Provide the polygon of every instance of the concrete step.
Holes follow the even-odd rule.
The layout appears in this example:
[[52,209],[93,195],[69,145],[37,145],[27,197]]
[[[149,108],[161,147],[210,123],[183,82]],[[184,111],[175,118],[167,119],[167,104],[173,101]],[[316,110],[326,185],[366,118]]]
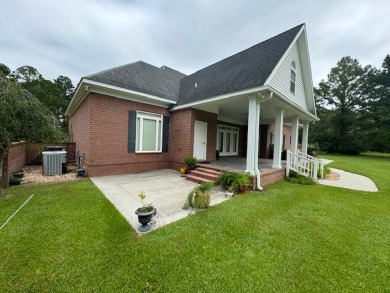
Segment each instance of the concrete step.
[[189,174],[187,176],[186,174],[186,179],[200,184],[208,182],[212,182],[214,180],[211,180],[201,177]]

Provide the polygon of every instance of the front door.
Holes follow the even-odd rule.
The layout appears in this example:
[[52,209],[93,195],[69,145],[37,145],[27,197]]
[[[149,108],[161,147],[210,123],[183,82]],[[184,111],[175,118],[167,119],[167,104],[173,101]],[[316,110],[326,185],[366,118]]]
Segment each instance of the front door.
[[206,160],[207,139],[207,122],[195,121],[194,128],[194,143],[193,156],[197,158],[199,160]]

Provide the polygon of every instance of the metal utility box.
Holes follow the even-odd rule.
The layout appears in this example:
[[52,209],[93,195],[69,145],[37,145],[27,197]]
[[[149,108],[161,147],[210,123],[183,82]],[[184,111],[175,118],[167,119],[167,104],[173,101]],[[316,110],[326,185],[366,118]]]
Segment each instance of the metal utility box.
[[66,164],[66,156],[67,152],[65,151],[44,151],[42,152],[43,164],[43,175],[55,175],[62,174],[63,172],[63,164]]

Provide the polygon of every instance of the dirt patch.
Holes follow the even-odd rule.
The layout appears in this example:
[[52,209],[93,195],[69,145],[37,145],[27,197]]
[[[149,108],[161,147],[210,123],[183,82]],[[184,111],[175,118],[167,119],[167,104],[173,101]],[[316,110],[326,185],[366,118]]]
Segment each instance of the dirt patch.
[[326,175],[324,179],[328,180],[333,181],[339,180],[340,176],[339,174],[332,172],[331,172],[327,175]]
[[78,179],[76,170],[78,166],[68,165],[69,172],[65,174],[56,175],[48,176],[44,176],[42,173],[42,166],[38,165],[30,165],[23,168],[24,172],[24,176],[21,183],[23,185],[31,185],[45,183],[56,183],[61,182],[74,181]]

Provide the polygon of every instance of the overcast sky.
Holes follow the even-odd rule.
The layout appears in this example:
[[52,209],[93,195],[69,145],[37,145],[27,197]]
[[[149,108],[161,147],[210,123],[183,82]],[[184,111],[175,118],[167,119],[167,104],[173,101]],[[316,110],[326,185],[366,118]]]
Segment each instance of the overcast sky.
[[332,67],[344,56],[351,56],[358,59],[364,65],[370,64],[380,68],[385,56],[390,53],[390,0],[352,1],[341,0],[281,1],[249,0],[239,1],[219,0],[215,1],[209,0],[183,1],[173,0],[128,1],[124,0],[65,0],[11,0],[0,3],[0,62],[5,64],[13,70],[20,66],[27,65],[33,66],[47,79],[54,79],[61,75],[70,76],[75,86],[83,75],[84,76],[117,66],[141,60],[156,66],[167,65],[188,75],[200,69],[285,31],[302,23],[306,23],[314,86],[326,77]]

